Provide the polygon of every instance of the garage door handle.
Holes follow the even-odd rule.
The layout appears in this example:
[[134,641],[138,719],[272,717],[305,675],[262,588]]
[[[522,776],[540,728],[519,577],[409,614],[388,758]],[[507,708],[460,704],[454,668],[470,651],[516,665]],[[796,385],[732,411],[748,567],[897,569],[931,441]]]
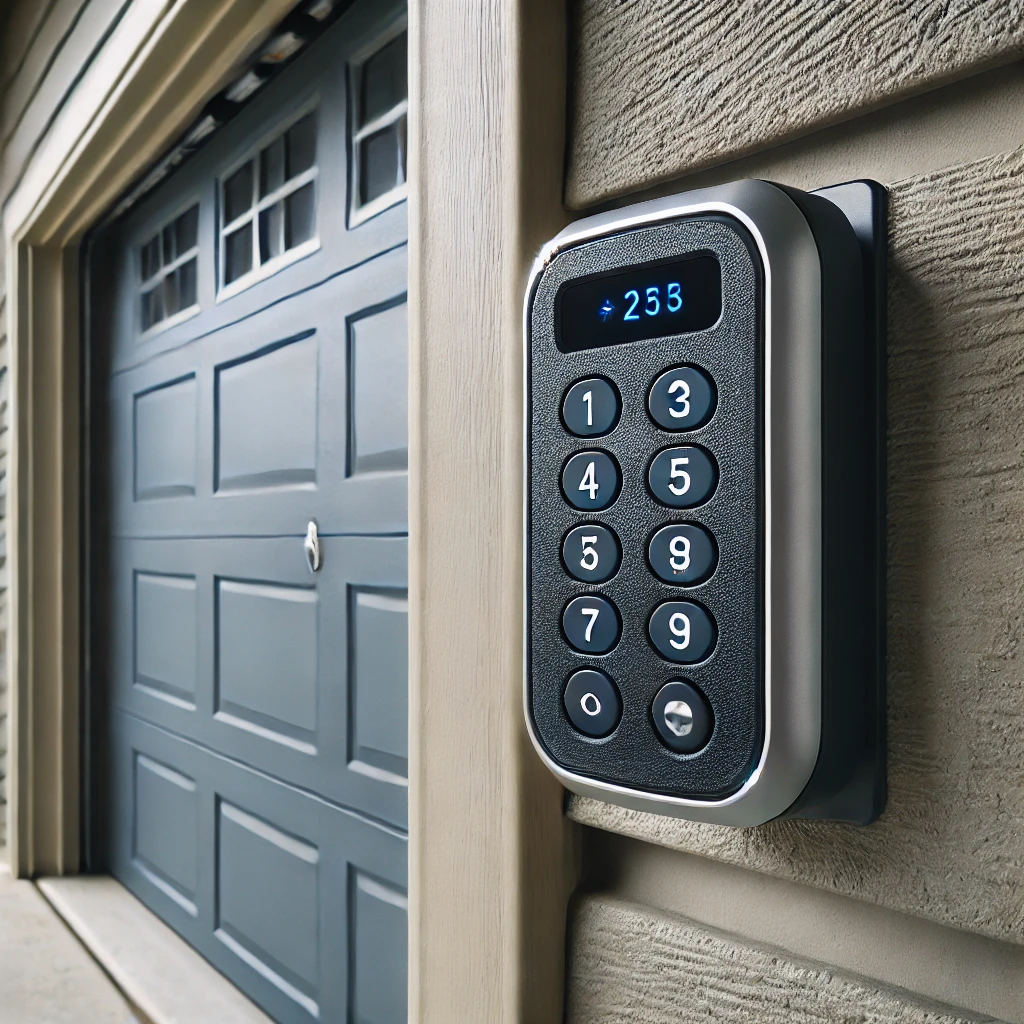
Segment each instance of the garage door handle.
[[320,569],[321,563],[321,552],[316,523],[310,520],[307,529],[307,533],[304,542],[304,549],[308,567],[311,573],[314,573]]

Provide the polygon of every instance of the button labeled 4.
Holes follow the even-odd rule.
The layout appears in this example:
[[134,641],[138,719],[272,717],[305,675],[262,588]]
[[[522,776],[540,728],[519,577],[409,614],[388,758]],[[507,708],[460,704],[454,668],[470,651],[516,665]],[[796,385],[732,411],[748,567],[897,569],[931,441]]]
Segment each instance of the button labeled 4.
[[562,472],[562,490],[567,501],[576,508],[585,511],[600,510],[610,505],[618,495],[620,484],[619,467],[608,453],[601,451],[585,451],[577,454],[568,460]]

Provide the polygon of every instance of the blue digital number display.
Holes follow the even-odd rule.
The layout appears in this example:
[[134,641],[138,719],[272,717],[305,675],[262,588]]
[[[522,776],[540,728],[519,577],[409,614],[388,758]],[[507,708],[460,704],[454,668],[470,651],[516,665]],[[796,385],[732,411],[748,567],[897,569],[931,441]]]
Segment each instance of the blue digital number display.
[[717,323],[722,311],[721,269],[717,259],[707,253],[683,259],[643,265],[628,270],[589,278],[565,286],[559,296],[557,319],[558,347],[564,351],[572,351],[707,329]]

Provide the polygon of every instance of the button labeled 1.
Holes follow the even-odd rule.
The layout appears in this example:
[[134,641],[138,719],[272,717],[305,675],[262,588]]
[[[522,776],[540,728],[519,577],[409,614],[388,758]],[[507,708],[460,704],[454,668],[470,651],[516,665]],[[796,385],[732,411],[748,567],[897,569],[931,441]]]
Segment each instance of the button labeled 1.
[[610,578],[618,568],[621,557],[621,549],[615,533],[607,527],[596,524],[588,524],[574,528],[567,533],[562,543],[562,557],[567,570],[575,579],[590,583],[600,583]]
[[652,614],[649,624],[649,635],[652,643],[660,655],[668,661],[685,664],[693,664],[704,660],[711,654],[716,642],[716,626],[709,612],[701,606],[689,601],[670,601],[659,605]]
[[565,426],[572,434],[582,437],[598,436],[610,432],[617,423],[621,409],[620,397],[613,385],[603,378],[594,377],[578,381],[567,392],[562,405],[562,415]]
[[691,365],[667,371],[659,376],[652,385],[648,400],[648,409],[651,417],[658,426],[667,431],[686,431],[693,430],[703,425],[711,418],[716,402],[715,388],[711,378],[703,371]]
[[604,673],[595,669],[584,669],[573,674],[568,681],[563,698],[565,710],[574,727],[581,733],[594,738],[604,737],[614,730],[621,716],[621,699],[617,688],[612,680]]
[[717,560],[717,549],[713,538],[709,531],[695,524],[672,524],[661,527],[652,537],[648,549],[648,558],[652,571],[664,582],[684,586],[691,586],[704,581],[713,573]]
[[718,481],[718,470],[714,458],[702,448],[694,446],[683,446],[663,450],[653,459],[648,472],[648,480],[651,492],[655,499],[665,506],[676,508],[693,508],[706,502],[714,492]]
[[574,598],[565,607],[562,617],[563,630],[568,641],[579,652],[587,654],[605,654],[617,644],[620,634],[620,621],[617,609],[608,599],[594,595]]
[[586,451],[578,453],[568,460],[562,472],[561,482],[564,495],[569,504],[582,511],[595,511],[608,507],[618,495],[620,483],[619,467],[608,453],[601,451]]

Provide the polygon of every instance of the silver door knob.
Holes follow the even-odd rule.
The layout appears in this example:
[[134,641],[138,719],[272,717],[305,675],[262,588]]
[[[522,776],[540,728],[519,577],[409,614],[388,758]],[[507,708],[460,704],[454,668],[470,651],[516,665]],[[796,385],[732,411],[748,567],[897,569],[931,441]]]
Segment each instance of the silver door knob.
[[321,567],[321,552],[316,523],[310,520],[307,527],[307,533],[304,542],[304,549],[307,563],[310,573],[316,573]]

